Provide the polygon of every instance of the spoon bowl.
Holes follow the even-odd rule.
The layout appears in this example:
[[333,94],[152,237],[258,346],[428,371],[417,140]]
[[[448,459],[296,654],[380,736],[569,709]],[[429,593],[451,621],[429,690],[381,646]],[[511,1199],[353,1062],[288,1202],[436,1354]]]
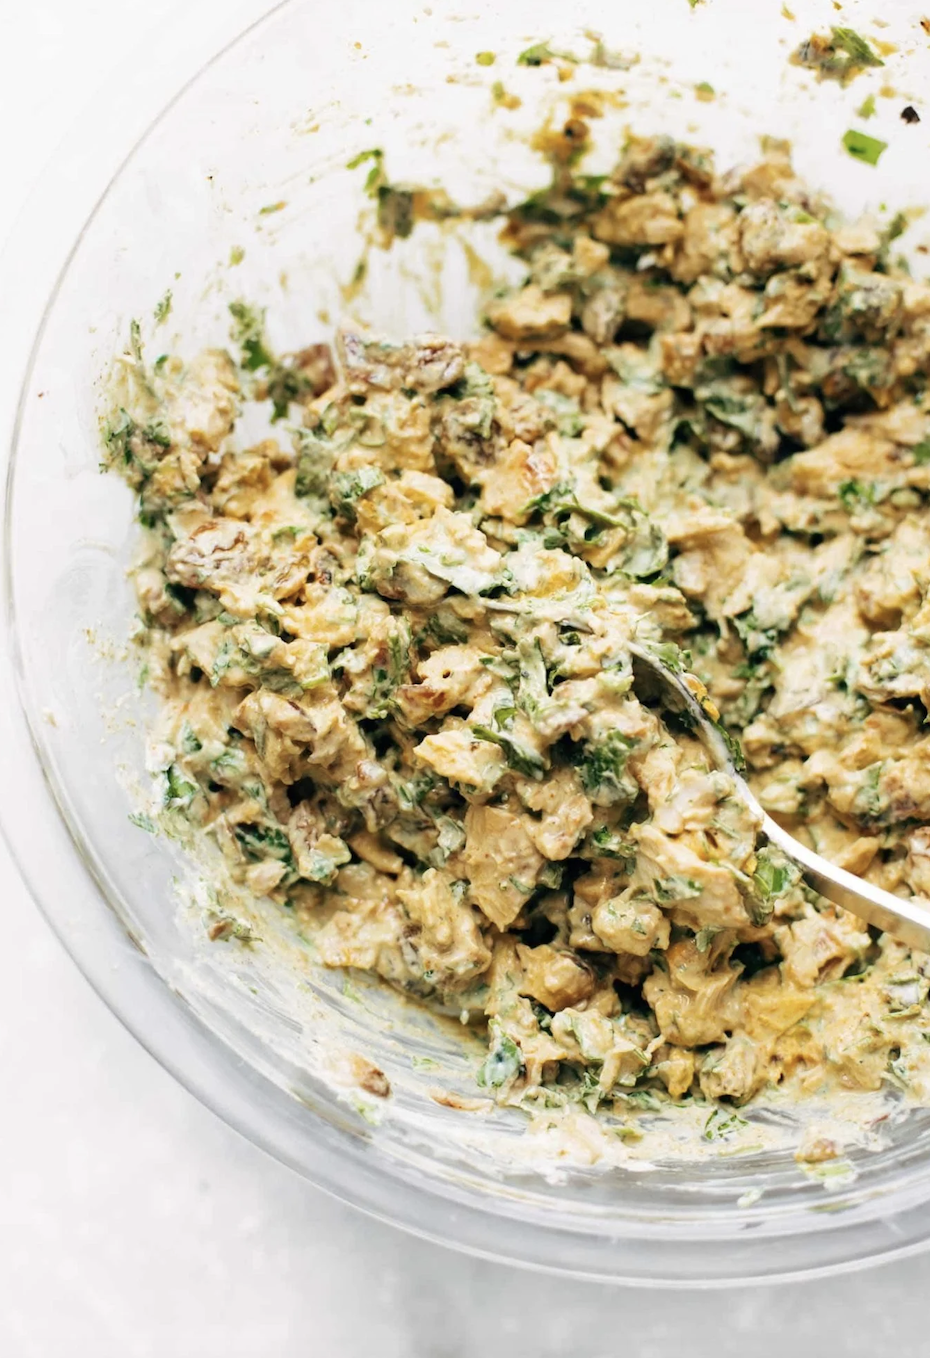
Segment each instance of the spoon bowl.
[[797,840],[764,811],[742,774],[744,761],[738,745],[722,726],[716,709],[701,681],[681,667],[667,663],[657,648],[641,643],[631,643],[634,677],[658,687],[669,710],[684,714],[717,768],[731,777],[735,791],[758,823],[759,835],[779,850],[800,873],[807,884],[821,896],[909,946],[930,953],[930,910],[917,897],[909,901],[898,897],[833,864]]

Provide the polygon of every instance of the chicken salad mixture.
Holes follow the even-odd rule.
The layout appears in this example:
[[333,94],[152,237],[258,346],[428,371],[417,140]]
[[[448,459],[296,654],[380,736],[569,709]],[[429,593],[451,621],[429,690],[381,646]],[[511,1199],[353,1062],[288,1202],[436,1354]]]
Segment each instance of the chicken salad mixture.
[[[134,574],[150,675],[163,700],[154,740],[163,806],[215,843],[235,880],[286,909],[322,964],[363,969],[488,1035],[478,1083],[500,1100],[525,1106],[649,1107],[666,1100],[749,1100],[777,1087],[801,1095],[886,1088],[930,1100],[930,961],[816,897],[759,834],[751,815],[686,725],[633,679],[631,642],[688,673],[747,760],[747,775],[764,808],[829,859],[903,896],[930,897],[930,513],[929,286],[914,282],[892,254],[898,224],[842,223],[796,178],[786,148],[772,142],[758,166],[720,175],[709,153],[660,139],[630,140],[613,174],[593,181],[557,155],[552,186],[504,215],[504,240],[526,266],[526,282],[489,300],[483,337],[466,344],[432,334],[392,340],[343,327],[336,340],[281,358],[268,347],[260,311],[233,304],[234,349],[145,363],[136,333],[125,359],[123,401],[106,426],[107,457],[137,492],[144,539]],[[268,402],[280,433],[245,447],[236,424],[247,404]]]

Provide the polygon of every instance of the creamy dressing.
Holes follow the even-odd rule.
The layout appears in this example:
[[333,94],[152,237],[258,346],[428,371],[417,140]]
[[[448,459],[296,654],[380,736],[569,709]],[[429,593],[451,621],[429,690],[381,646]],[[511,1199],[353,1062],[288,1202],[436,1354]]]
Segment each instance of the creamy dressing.
[[[878,229],[838,227],[795,176],[781,146],[745,174],[716,175],[710,155],[661,140],[631,141],[612,176],[593,187],[558,169],[551,191],[508,213],[506,239],[527,265],[526,283],[488,304],[488,334],[470,345],[428,334],[397,343],[343,329],[333,358],[324,345],[281,359],[268,350],[259,313],[234,305],[239,362],[220,350],[146,366],[136,336],[123,366],[121,406],[106,430],[109,456],[137,492],[144,535],[135,576],[153,682],[164,699],[153,746],[163,810],[218,845],[232,882],[285,910],[327,966],[362,969],[488,1034],[476,1093],[531,1110],[538,1131],[551,1116],[622,1118],[665,1110],[729,1140],[740,1122],[720,1124],[729,1104],[896,1094],[930,1101],[929,961],[813,896],[759,836],[749,813],[680,722],[632,684],[631,639],[690,671],[747,755],[751,783],[765,808],[830,859],[903,896],[930,896],[930,611],[929,420],[923,377],[930,354],[930,291],[896,266]],[[271,401],[283,436],[242,448],[235,427],[243,403]],[[826,1158],[827,1135],[808,1137],[811,1162]]]

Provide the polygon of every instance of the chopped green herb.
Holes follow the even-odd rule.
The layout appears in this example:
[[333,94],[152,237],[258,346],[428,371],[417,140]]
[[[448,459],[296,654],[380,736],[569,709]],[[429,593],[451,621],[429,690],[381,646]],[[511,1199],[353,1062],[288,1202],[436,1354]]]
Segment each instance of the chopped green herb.
[[889,797],[882,786],[882,778],[884,771],[884,761],[877,761],[863,769],[861,783],[856,792],[853,804],[854,813],[865,823],[880,823],[887,817]]
[[347,163],[346,168],[352,170],[369,161],[380,162],[383,158],[383,150],[379,148],[371,148],[358,153]]
[[865,120],[875,115],[876,111],[875,96],[870,93],[864,100],[856,111],[857,116]]
[[554,390],[548,389],[537,389],[534,394],[536,400],[545,407],[552,417],[558,433],[567,437],[575,437],[582,433],[584,426],[584,421],[578,402],[574,399]]
[[733,619],[736,632],[745,645],[752,664],[765,660],[777,644],[782,630],[778,627],[762,627],[753,609]]
[[157,325],[163,323],[171,312],[173,296],[172,291],[169,289],[155,306],[154,313],[154,319]]
[[640,643],[646,651],[657,659],[664,668],[675,674],[681,674],[688,669],[692,661],[691,653],[683,649],[673,642],[650,642]]
[[800,880],[800,873],[779,850],[770,845],[758,850],[756,865],[752,878],[752,889],[746,900],[747,910],[754,925],[760,926],[766,923],[773,912],[776,900],[786,895]]
[[229,747],[211,761],[210,768],[214,780],[224,785],[233,785],[246,771],[247,766],[244,752],[241,748]]
[[234,835],[249,857],[256,859],[272,858],[291,866],[293,862],[292,849],[287,835],[283,828],[277,825],[237,824],[234,828]]
[[294,431],[297,450],[297,470],[295,491],[298,497],[319,497],[328,504],[329,486],[334,462],[339,452],[348,445],[351,436],[340,433],[338,437],[331,438],[317,430],[310,430],[301,427]]
[[625,803],[633,800],[638,793],[638,785],[626,773],[626,766],[631,750],[636,747],[633,741],[618,731],[612,731],[599,741],[587,743],[579,760],[578,767],[584,789],[596,805],[609,805],[616,802]]
[[380,468],[376,466],[359,467],[356,471],[334,473],[330,478],[329,487],[330,500],[338,513],[350,518],[354,518],[354,507],[358,501],[372,490],[384,484],[386,479]]
[[[625,527],[629,519],[586,506],[578,501],[575,486],[569,482],[559,482],[548,490],[528,501],[520,510],[522,515],[550,515],[557,520],[561,517],[576,513],[586,518],[599,527]],[[631,502],[623,502],[630,508],[635,508]]]
[[351,852],[341,839],[330,838],[332,842],[327,852],[315,847],[301,857],[301,876],[307,880],[326,885],[332,883],[340,867],[351,861]]
[[347,163],[347,169],[354,169],[366,163],[371,163],[364,184],[364,193],[373,199],[378,200],[382,189],[387,188],[387,183],[383,164],[384,154],[380,148],[373,148],[360,152]]
[[496,59],[495,53],[488,51],[483,51],[476,54],[476,61],[479,65],[487,67],[493,65]]
[[198,790],[197,784],[189,780],[177,766],[173,764],[165,771],[165,780],[164,803],[167,808],[185,808],[189,806]]
[[706,953],[709,949],[714,939],[721,931],[721,927],[712,925],[701,928],[695,935],[695,944],[699,953]]
[[872,49],[866,40],[853,30],[846,27],[834,27],[830,36],[834,47],[846,53],[854,64],[861,67],[880,67],[885,64]]
[[439,646],[464,644],[469,635],[467,627],[450,609],[440,609],[429,617],[417,639],[425,638]]
[[130,341],[130,351],[136,363],[141,366],[143,362],[141,338],[141,328],[138,318],[132,318],[129,325]]
[[495,730],[483,725],[475,725],[470,728],[478,739],[498,745],[503,751],[509,766],[525,776],[538,779],[543,776],[548,766],[542,756],[533,748],[504,731]]
[[496,707],[493,714],[493,719],[494,725],[497,730],[502,730],[509,729],[516,714],[516,708],[511,704]]
[[644,1111],[655,1112],[661,1111],[667,1100],[667,1095],[662,1091],[646,1088],[632,1090],[621,1095],[625,1101]]
[[679,874],[671,874],[664,878],[657,878],[652,881],[652,889],[658,902],[664,904],[686,900],[699,898],[703,893],[704,888],[700,882]]
[[867,484],[855,479],[851,479],[841,483],[838,488],[838,496],[843,507],[847,513],[852,514],[860,513],[874,506],[876,502],[876,489],[874,484]]
[[130,814],[128,818],[132,824],[148,833],[153,834],[157,833],[157,826],[151,817],[145,813],[137,812]]
[[877,165],[882,154],[887,147],[887,142],[874,138],[854,129],[850,129],[843,136],[842,143],[850,155],[863,162],[873,166]]
[[120,408],[115,416],[102,430],[106,454],[102,465],[104,469],[114,468],[119,470],[130,485],[141,492],[141,504],[142,514],[151,526],[163,504],[148,504],[146,484],[162,460],[171,443],[169,431],[160,419],[154,419],[142,426],[124,409]]
[[242,366],[249,371],[255,371],[263,367],[270,367],[274,361],[271,353],[267,347],[264,336],[265,308],[252,307],[240,300],[229,303],[229,311],[235,323],[232,330],[232,337],[242,351]]
[[489,1026],[491,1033],[491,1045],[489,1054],[478,1072],[477,1081],[480,1086],[497,1090],[511,1081],[519,1074],[523,1067],[522,1053],[516,1043],[502,1031],[496,1020],[492,1019]]
[[190,754],[199,752],[202,748],[202,744],[191,726],[186,720],[182,725],[180,745],[182,752]]
[[607,827],[603,827],[593,832],[591,836],[591,843],[597,855],[612,859],[622,863],[624,871],[628,873],[632,872],[636,861],[636,843],[626,838],[618,832]]
[[720,423],[739,432],[753,451],[765,451],[767,435],[766,417],[769,413],[766,401],[760,393],[745,394],[737,391],[726,380],[716,381],[695,388],[695,398],[703,407],[705,411]]
[[429,854],[429,860],[432,865],[439,867],[444,865],[451,854],[458,852],[464,846],[466,838],[463,824],[446,815],[436,816],[435,824],[438,832],[436,848]]
[[536,719],[549,703],[548,679],[545,662],[538,638],[529,639],[523,638],[518,645],[519,672],[517,690],[517,705],[532,719]]
[[313,387],[308,377],[290,362],[283,360],[272,364],[267,383],[267,396],[272,402],[273,409],[272,418],[273,422],[287,417],[291,403],[300,401],[313,394]]
[[267,215],[276,213],[282,210],[287,206],[286,201],[281,200],[264,206],[259,210],[259,215]]
[[373,670],[372,690],[365,716],[371,720],[382,720],[395,708],[394,695],[398,687],[409,678],[411,644],[409,627],[403,619],[391,619],[392,629],[386,642],[384,663],[376,665]]
[[774,861],[770,853],[766,858],[760,852],[756,870],[753,876],[754,885],[761,895],[767,900],[784,893],[792,879],[790,866],[786,861],[780,864]]
[[703,1134],[704,1140],[713,1141],[723,1139],[730,1136],[741,1128],[748,1125],[747,1121],[734,1112],[725,1109],[721,1107],[715,1107],[706,1121]]
[[517,65],[537,67],[555,58],[555,54],[550,48],[547,42],[540,42],[525,49],[517,56]]
[[723,740],[735,770],[740,773],[744,772],[746,768],[746,758],[739,738],[730,731],[719,722],[714,723]]

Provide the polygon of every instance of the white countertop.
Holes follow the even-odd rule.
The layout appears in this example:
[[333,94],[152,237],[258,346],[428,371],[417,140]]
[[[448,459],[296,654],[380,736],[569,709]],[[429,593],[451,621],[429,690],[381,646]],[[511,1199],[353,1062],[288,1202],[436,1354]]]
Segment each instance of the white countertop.
[[[930,1352],[923,1285],[930,1285],[930,1257],[826,1282],[720,1293],[653,1293],[564,1282],[472,1260],[401,1235],[330,1200],[239,1138],[163,1073],[94,996],[42,921],[0,842],[4,966],[0,986],[0,1355],[7,1358],[265,1358],[547,1358],[606,1358],[623,1351],[639,1358],[823,1357]],[[33,0],[5,14],[0,49],[0,240],[10,226],[32,178],[55,148],[63,122],[109,71],[125,79],[128,57],[151,26],[185,11],[173,0]],[[1,333],[0,361],[21,361],[17,336]]]

